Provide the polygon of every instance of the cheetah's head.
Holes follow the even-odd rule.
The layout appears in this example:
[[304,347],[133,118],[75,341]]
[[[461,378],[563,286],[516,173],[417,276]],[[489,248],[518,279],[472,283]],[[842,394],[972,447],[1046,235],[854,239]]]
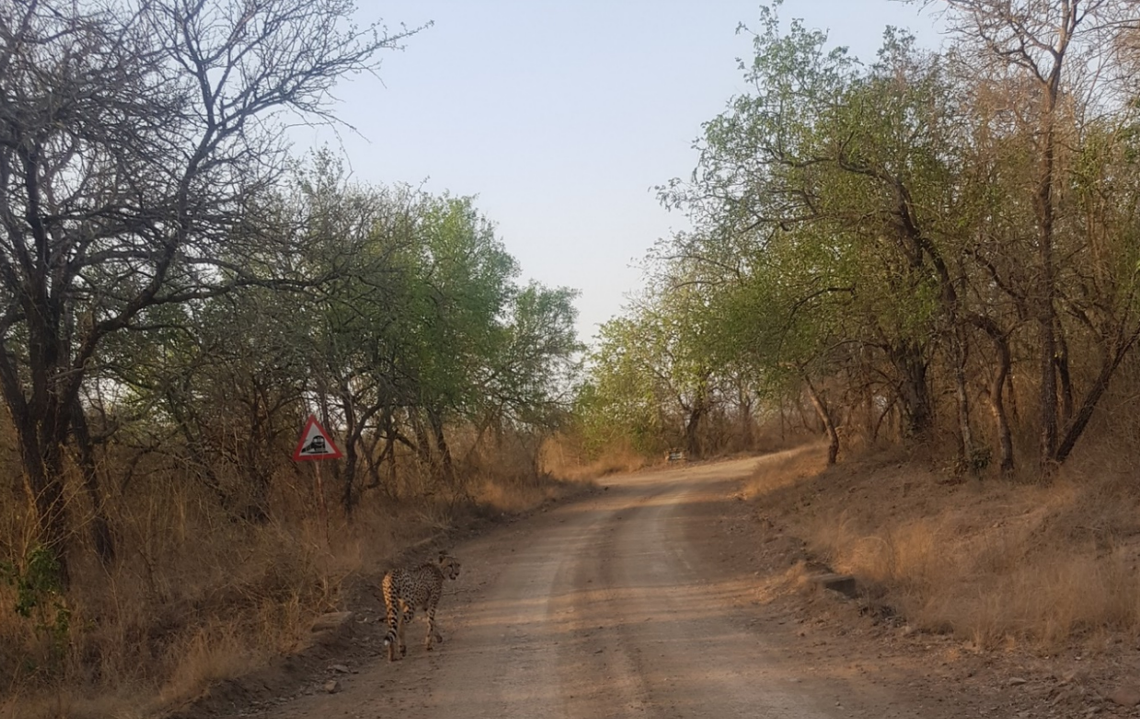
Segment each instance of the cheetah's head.
[[445,551],[439,552],[439,565],[441,570],[446,577],[453,580],[457,578],[460,571],[460,562],[450,555]]

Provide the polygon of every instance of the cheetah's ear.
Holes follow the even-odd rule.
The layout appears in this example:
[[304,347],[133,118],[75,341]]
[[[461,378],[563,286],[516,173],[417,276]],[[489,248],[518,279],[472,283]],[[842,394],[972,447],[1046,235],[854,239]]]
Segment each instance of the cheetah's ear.
[[441,550],[439,553],[439,561],[443,562],[442,561],[449,556],[447,552],[445,550]]

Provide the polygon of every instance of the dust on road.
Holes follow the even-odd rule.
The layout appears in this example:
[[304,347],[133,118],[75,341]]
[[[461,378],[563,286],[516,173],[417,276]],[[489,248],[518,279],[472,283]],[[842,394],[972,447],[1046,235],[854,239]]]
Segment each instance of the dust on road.
[[409,653],[405,660],[392,664],[378,658],[343,681],[338,692],[300,697],[271,711],[281,719],[399,716],[407,719],[521,717],[776,717],[787,719],[916,716],[926,712],[878,687],[800,661],[787,633],[768,634],[755,601],[751,572],[735,571],[732,563],[707,561],[724,550],[718,532],[710,530],[709,508],[723,502],[737,481],[768,460],[756,458],[612,477],[607,490],[455,547],[452,552],[463,561],[463,576],[446,585],[438,616],[446,642],[429,653],[418,643],[425,626],[418,620],[408,627]]

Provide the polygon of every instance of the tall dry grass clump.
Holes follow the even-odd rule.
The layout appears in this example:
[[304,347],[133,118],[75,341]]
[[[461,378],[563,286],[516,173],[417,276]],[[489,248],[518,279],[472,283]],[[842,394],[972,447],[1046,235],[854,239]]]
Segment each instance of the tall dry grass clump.
[[1140,638],[1140,489],[1134,484],[1135,468],[1119,456],[1111,462],[1104,453],[1089,453],[1071,463],[1054,482],[1045,485],[986,480],[953,481],[898,457],[860,462],[825,470],[817,450],[789,454],[751,480],[748,493],[771,514],[782,512],[811,551],[836,571],[855,575],[872,603],[888,605],[917,629],[955,634],[985,649],[1016,642],[1049,652],[1073,642],[1093,650],[1111,637]]
[[[403,457],[399,482],[365,492],[349,519],[340,508],[330,466],[323,468],[327,525],[321,513],[313,479],[314,466],[284,467],[274,474],[265,521],[255,521],[219,507],[217,499],[189,470],[145,459],[127,486],[116,488],[108,503],[120,550],[116,563],[107,570],[96,560],[83,531],[90,511],[76,491],[69,506],[78,521],[75,539],[80,548],[71,564],[72,587],[65,593],[0,580],[0,718],[144,716],[195,697],[213,682],[239,675],[269,658],[296,650],[316,615],[343,607],[350,578],[375,575],[406,548],[447,531],[471,517],[524,511],[578,487],[535,469],[535,454],[508,443],[495,452],[468,452],[457,464],[455,485],[446,488],[432,469]],[[26,524],[9,503],[0,513],[0,557],[28,576],[35,568],[27,559],[35,546],[22,534]],[[12,610],[30,598],[36,600],[25,614]]]
[[559,433],[543,443],[540,453],[540,461],[543,471],[575,481],[586,480],[612,474],[636,471],[652,464],[656,460],[636,449],[628,438],[621,438],[598,451],[590,452],[585,449],[581,438],[573,434]]
[[[151,474],[116,503],[115,524],[119,531],[120,560],[109,570],[92,560],[72,562],[72,586],[65,595],[44,589],[38,597],[34,588],[9,585],[0,590],[0,640],[9,650],[0,655],[0,672],[8,679],[4,688],[9,705],[35,717],[36,696],[56,693],[68,702],[67,716],[84,716],[85,697],[101,697],[94,704],[101,707],[107,694],[134,697],[128,703],[141,712],[153,701],[172,702],[187,699],[212,680],[231,675],[263,655],[289,650],[311,616],[336,606],[343,578],[360,564],[351,542],[367,530],[360,525],[326,543],[311,514],[289,506],[289,497],[281,496],[274,520],[263,525],[240,521],[215,510],[210,501],[180,476]],[[37,603],[27,615],[9,610],[23,600]],[[375,551],[391,551],[382,532],[373,543]],[[57,715],[48,702],[43,715]],[[25,574],[35,571],[25,562]]]
[[462,490],[470,502],[470,508],[478,514],[492,517],[525,512],[546,502],[567,496],[590,486],[594,477],[599,475],[582,468],[557,435],[551,438],[516,434],[505,434],[492,445],[473,444],[463,452]]

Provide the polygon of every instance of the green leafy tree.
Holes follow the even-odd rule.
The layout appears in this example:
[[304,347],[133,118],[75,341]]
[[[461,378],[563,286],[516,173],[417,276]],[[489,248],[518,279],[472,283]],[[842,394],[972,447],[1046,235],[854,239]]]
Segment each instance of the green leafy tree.
[[[846,323],[816,335],[822,343],[814,349],[820,359],[830,356],[837,341],[875,349],[894,376],[892,393],[906,420],[907,435],[926,438],[933,424],[934,408],[927,374],[934,347],[932,338],[938,321],[953,323],[953,279],[933,230],[944,197],[946,126],[939,112],[948,105],[935,60],[917,57],[910,39],[889,33],[880,63],[865,72],[841,49],[825,51],[826,36],[794,22],[784,35],[774,11],[762,9],[762,31],[755,36],[755,57],[744,74],[756,92],[734,98],[728,111],[706,124],[700,162],[690,183],[675,181],[661,190],[663,202],[685,210],[702,230],[683,242],[678,252],[723,274],[720,268],[733,267],[732,284],[771,283],[780,286],[789,325],[818,294],[843,290],[850,305]],[[752,356],[772,355],[763,349]],[[779,252],[774,263],[766,255]]]
[[601,329],[598,346],[589,359],[590,381],[583,397],[587,415],[587,431],[596,447],[625,437],[635,449],[645,453],[657,452],[668,446],[683,446],[692,457],[703,456],[704,450],[703,427],[721,398],[719,379],[708,345],[708,323],[711,319],[705,299],[692,287],[676,284],[649,295],[631,310],[627,316],[607,322]]

